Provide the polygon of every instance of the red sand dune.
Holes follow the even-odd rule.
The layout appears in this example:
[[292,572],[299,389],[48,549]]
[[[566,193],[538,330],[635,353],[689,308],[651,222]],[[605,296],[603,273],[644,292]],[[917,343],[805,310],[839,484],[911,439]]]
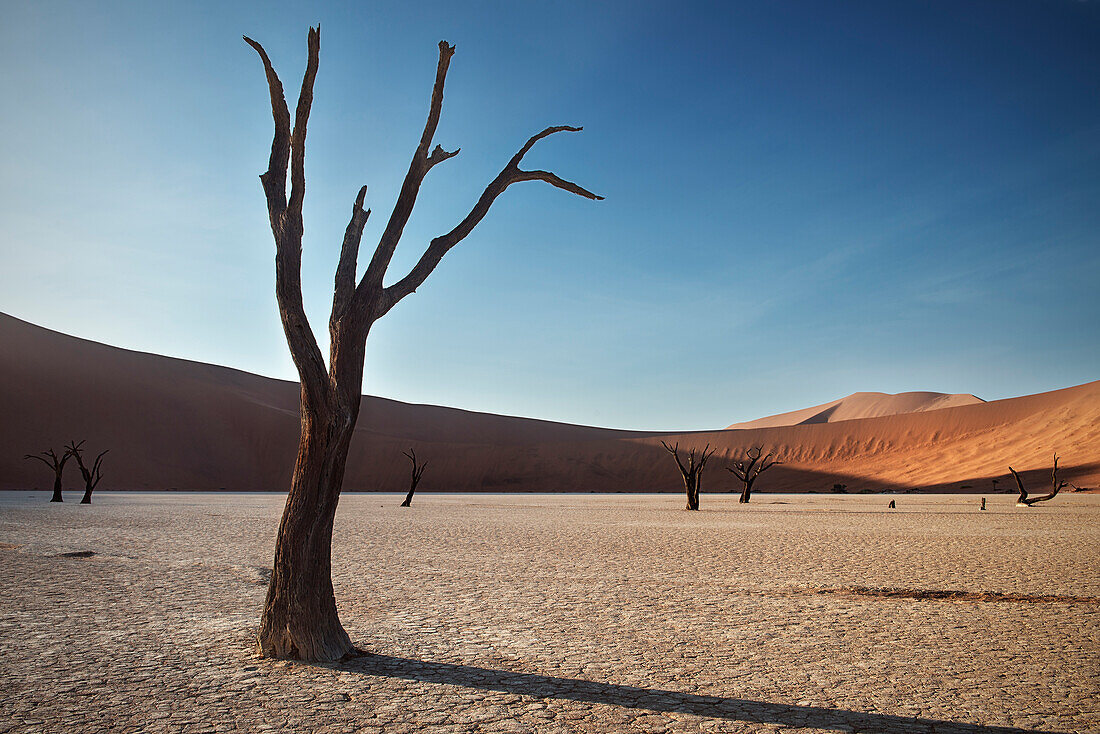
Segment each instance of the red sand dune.
[[840,399],[813,407],[766,417],[747,422],[731,424],[727,429],[749,429],[827,423],[908,413],[920,412],[985,402],[972,394],[948,394],[933,392],[909,392],[894,394],[871,392],[859,392]]
[[[990,491],[993,477],[1005,489],[1009,462],[1038,488],[1048,479],[1051,454],[1059,452],[1064,478],[1082,487],[1100,484],[1100,381],[1062,390],[983,404],[972,396],[944,396],[952,406],[933,410],[937,394],[855,395],[819,422],[805,422],[823,411],[814,408],[775,418],[807,413],[800,425],[689,433],[631,432],[555,423],[365,397],[346,475],[345,490],[405,491],[409,464],[400,452],[412,447],[430,463],[420,487],[426,491],[679,491],[679,476],[659,440],[701,447],[708,442],[719,448],[704,477],[703,492],[730,491],[737,485],[723,465],[746,448],[757,444],[779,453],[785,462],[761,477],[760,491],[826,491],[835,483],[848,484],[849,491],[926,489]],[[64,335],[0,314],[0,489],[49,488],[52,478],[40,463],[23,460],[23,455],[83,438],[92,453],[109,447],[101,489],[210,489],[283,491],[287,487],[297,441],[297,385],[221,367],[119,349]],[[899,405],[919,405],[876,417],[836,418]],[[78,488],[76,471],[67,476],[66,487]]]

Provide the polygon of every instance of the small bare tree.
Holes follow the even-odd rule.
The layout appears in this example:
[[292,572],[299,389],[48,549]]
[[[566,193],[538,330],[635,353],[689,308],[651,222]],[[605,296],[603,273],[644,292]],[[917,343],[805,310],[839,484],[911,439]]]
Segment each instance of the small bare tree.
[[411,460],[411,479],[410,488],[404,500],[400,506],[403,507],[410,507],[413,496],[424,470],[427,465],[427,461],[419,464],[414,451],[412,448],[407,452],[402,453]]
[[691,448],[687,455],[687,465],[682,462],[678,452],[678,443],[671,447],[662,440],[661,445],[674,457],[683,479],[687,498],[686,510],[697,511],[699,507],[699,494],[701,487],[701,476],[706,463],[716,450],[709,447],[709,442],[697,457],[695,448]]
[[101,465],[103,457],[110,450],[105,450],[96,457],[90,469],[84,463],[82,459],[82,447],[85,441],[77,443],[73,441],[65,448],[76,460],[85,483],[85,492],[79,504],[90,504],[92,493],[102,478],[101,471]]
[[369,210],[363,209],[367,188],[361,187],[351,209],[336,268],[329,328],[330,343],[327,364],[305,313],[301,286],[305,144],[319,58],[320,28],[310,28],[307,38],[307,63],[292,123],[283,87],[263,46],[248,37],[243,39],[257,52],[264,66],[275,128],[267,171],[260,176],[275,244],[276,296],[286,340],[300,379],[300,441],[288,496],[276,538],[273,568],[257,640],[261,656],[327,662],[357,653],[339,619],[331,578],[332,531],[350,444],[360,408],[366,343],[372,325],[423,284],[446,254],[468,236],[483,219],[496,199],[512,184],[537,180],[591,200],[603,198],[548,171],[521,169],[523,158],[537,142],[555,133],[580,131],[581,127],[551,126],[529,138],[484,190],[467,215],[452,230],[431,240],[410,272],[389,286],[383,285],[389,265],[414,208],[422,182],[431,169],[458,154],[432,145],[440,118],[446,76],[455,48],[441,40],[427,121],[393,209],[365,272],[356,282],[358,253]]
[[67,449],[59,458],[51,448],[38,454],[26,454],[23,459],[34,459],[42,462],[48,466],[54,473],[54,479],[53,494],[50,502],[63,502],[62,493],[62,477],[64,465],[72,455]]
[[1051,484],[1051,491],[1047,494],[1035,497],[1029,497],[1028,492],[1018,473],[1010,466],[1009,469],[1016,482],[1020,492],[1019,496],[1016,503],[1016,507],[1029,507],[1039,502],[1046,501],[1054,498],[1063,487],[1068,486],[1066,482],[1058,480],[1058,458],[1056,452],[1054,455]]
[[777,458],[773,460],[771,452],[764,456],[762,447],[752,447],[746,451],[745,459],[735,462],[734,467],[726,467],[733,474],[745,485],[739,498],[739,503],[746,503],[750,501],[752,487],[759,475],[776,464],[781,463]]

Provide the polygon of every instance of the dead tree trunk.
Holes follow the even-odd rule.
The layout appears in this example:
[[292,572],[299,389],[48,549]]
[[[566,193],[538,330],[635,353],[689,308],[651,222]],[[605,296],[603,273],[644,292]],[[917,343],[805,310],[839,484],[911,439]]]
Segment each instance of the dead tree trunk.
[[50,502],[63,502],[62,491],[62,478],[64,465],[72,455],[67,449],[59,458],[51,448],[42,452],[38,455],[25,454],[24,459],[34,459],[42,462],[48,466],[54,473],[54,478],[53,493]]
[[90,469],[82,462],[82,446],[86,441],[77,442],[73,441],[66,447],[68,452],[75,458],[85,483],[85,492],[79,504],[91,504],[92,493],[102,478],[101,471],[101,465],[103,457],[110,450],[105,450],[96,457]]
[[409,458],[412,464],[411,471],[411,479],[410,488],[404,500],[400,506],[403,507],[410,507],[413,496],[425,468],[426,469],[427,461],[419,465],[414,450],[410,448],[409,452],[403,452],[404,455]]
[[670,447],[667,443],[661,441],[662,446],[673,456],[681,473],[685,488],[687,500],[686,510],[695,511],[699,510],[699,494],[701,486],[702,471],[708,459],[712,456],[716,449],[711,449],[707,443],[697,460],[695,447],[689,450],[686,466],[681,460],[678,453],[678,444]]
[[726,468],[733,474],[745,485],[739,498],[739,503],[746,503],[750,501],[752,487],[759,475],[776,464],[781,463],[776,459],[772,459],[772,452],[762,457],[762,447],[752,447],[746,451],[746,459],[738,461],[731,467]]
[[[305,193],[304,165],[306,134],[318,64],[320,38],[318,26],[307,33],[308,58],[292,126],[281,82],[262,46],[249,38],[244,39],[259,55],[265,69],[274,124],[274,134],[267,172],[261,175],[276,251],[276,294],[284,332],[301,381],[301,430],[299,448],[290,490],[276,541],[274,565],[258,637],[259,654],[269,657],[322,661],[338,659],[355,651],[338,617],[330,573],[332,528],[344,474],[347,455],[360,404],[366,341],[372,324],[420,286],[444,256],[477,226],[498,196],[514,182],[539,180],[589,199],[602,198],[547,171],[527,171],[518,167],[526,154],[540,139],[562,131],[579,131],[580,127],[550,127],[531,137],[487,186],[467,216],[449,232],[433,239],[408,274],[388,287],[382,282],[414,205],[424,177],[434,166],[458,154],[432,145],[441,112],[445,80],[454,47],[440,41],[437,69],[427,121],[395,205],[364,275],[356,282],[358,250],[369,211],[363,208],[367,188],[362,186],[354,202],[336,268],[332,309],[329,322],[330,352],[327,366],[305,314],[301,288],[302,207]],[[291,191],[287,197],[288,168]]]
[[1058,477],[1058,458],[1056,453],[1054,456],[1051,483],[1051,491],[1045,495],[1030,498],[1019,474],[1011,467],[1008,467],[1015,480],[1020,491],[1016,506],[1019,507],[1029,507],[1039,502],[1046,501],[1054,498],[1062,488],[1068,485],[1065,481],[1059,482]]

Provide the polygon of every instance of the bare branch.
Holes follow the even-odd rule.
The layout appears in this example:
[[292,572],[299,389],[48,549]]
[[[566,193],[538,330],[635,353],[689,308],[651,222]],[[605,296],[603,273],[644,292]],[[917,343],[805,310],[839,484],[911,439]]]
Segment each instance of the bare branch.
[[368,187],[363,185],[353,205],[351,217],[346,229],[335,277],[333,305],[330,322],[330,328],[342,317],[354,294],[357,258],[364,227],[370,215],[370,209],[364,210],[363,206]]
[[[24,456],[24,459],[34,459],[40,461],[50,468],[55,471],[58,469],[56,463],[51,463],[48,459],[43,456],[37,455],[28,454]],[[44,454],[47,452],[43,452]]]
[[264,65],[268,84],[275,129],[271,150],[268,170],[260,176],[267,198],[270,219],[273,231],[282,229],[282,216],[287,206],[285,193],[287,168],[289,159],[291,137],[290,118],[281,81],[276,73],[266,52],[260,44],[245,35],[243,39],[259,54]]
[[427,159],[427,164],[429,170],[436,165],[456,156],[461,151],[461,147],[452,152],[446,152],[441,146],[437,145]]
[[1009,470],[1016,482],[1020,492],[1017,502],[1017,504],[1026,503],[1028,493],[1018,473],[1009,465]]
[[550,172],[538,170],[533,171],[522,171],[514,178],[512,182],[528,181],[539,180],[547,182],[556,187],[577,195],[593,200],[603,200],[604,198],[593,193],[575,183],[565,180]]
[[307,40],[308,51],[307,64],[296,109],[294,129],[291,139],[291,191],[288,207],[289,216],[297,221],[289,223],[297,229],[301,229],[302,206],[305,193],[305,183],[304,166],[307,125],[313,99],[313,89],[319,63],[320,25],[315,28],[311,27],[308,33]]
[[356,298],[362,302],[381,289],[383,279],[404,229],[410,217],[425,175],[435,165],[457,154],[458,150],[448,153],[438,146],[429,156],[429,150],[439,122],[447,73],[455,48],[444,41],[440,41],[436,74],[427,121],[419,144],[413,156],[396,203],[370,263],[359,285]]
[[682,474],[686,476],[690,474],[689,469],[685,467],[683,463],[682,463],[678,454],[678,443],[671,447],[662,440],[661,443],[664,448],[671,454],[672,454]]
[[[281,84],[265,51],[260,44],[247,37],[243,39],[257,51],[263,61],[269,86],[275,128],[268,171],[260,176],[267,199],[271,226],[276,245],[276,293],[285,335],[303,387],[303,394],[314,404],[324,403],[327,377],[323,358],[305,313],[301,290],[301,247],[303,231],[301,210],[305,192],[304,163],[306,130],[319,58],[319,28],[310,28],[307,39],[308,59],[296,112],[294,133],[291,135],[289,114]],[[286,198],[286,180],[288,160],[291,164],[292,191],[289,203]]]
[[384,289],[383,312],[417,289],[435,268],[446,253],[465,238],[484,217],[497,197],[513,183],[532,180],[542,180],[570,192],[590,199],[599,200],[603,198],[571,182],[566,181],[549,172],[541,171],[523,171],[518,167],[524,156],[536,142],[552,134],[563,131],[578,132],[582,127],[554,126],[546,129],[530,138],[492,182],[490,182],[468,215],[451,231],[433,240],[412,270],[400,281]]

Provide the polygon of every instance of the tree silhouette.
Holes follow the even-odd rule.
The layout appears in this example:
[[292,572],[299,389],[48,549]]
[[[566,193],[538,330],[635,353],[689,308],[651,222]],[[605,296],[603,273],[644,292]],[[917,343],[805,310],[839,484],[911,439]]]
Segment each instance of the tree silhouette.
[[726,467],[733,474],[745,485],[739,498],[739,503],[746,503],[750,501],[752,487],[759,475],[776,464],[782,463],[772,458],[773,454],[769,452],[766,456],[762,456],[763,452],[762,447],[752,447],[746,451],[745,459],[735,462],[734,467]]
[[90,504],[92,493],[102,478],[101,471],[101,465],[103,457],[110,450],[105,450],[96,457],[90,469],[84,463],[82,459],[82,447],[85,441],[78,443],[72,442],[66,447],[68,452],[75,458],[85,483],[85,492],[79,504]]
[[699,494],[701,487],[701,475],[706,463],[716,450],[710,448],[708,443],[697,458],[695,448],[691,448],[687,456],[687,464],[680,460],[678,443],[671,447],[662,440],[661,445],[673,456],[681,473],[685,488],[687,499],[686,510],[697,511],[699,507]]
[[[320,27],[309,29],[307,40],[308,58],[292,126],[282,84],[261,44],[247,37],[243,39],[260,55],[266,74],[275,129],[267,171],[261,175],[276,252],[276,295],[285,336],[300,379],[300,442],[289,493],[277,535],[273,568],[258,635],[258,649],[262,656],[319,661],[334,660],[356,652],[338,617],[331,579],[331,535],[349,448],[360,406],[366,343],[372,324],[423,283],[447,252],[471,233],[499,195],[516,182],[541,181],[589,199],[603,198],[548,171],[520,169],[521,160],[537,142],[555,133],[580,131],[581,127],[551,126],[530,138],[486,187],[470,211],[452,230],[431,240],[412,270],[389,287],[382,282],[417,198],[422,181],[431,169],[457,154],[432,145],[441,112],[445,79],[455,48],[441,40],[428,117],[394,207],[365,273],[356,283],[358,250],[369,211],[363,208],[367,187],[361,187],[353,205],[337,263],[329,327],[330,345],[327,365],[306,316],[301,289],[302,208],[305,192],[305,141],[319,59]],[[287,197],[288,167],[291,191]]]
[[1063,487],[1068,486],[1066,482],[1058,480],[1058,457],[1055,452],[1054,456],[1051,483],[1051,491],[1045,495],[1034,497],[1029,497],[1028,492],[1019,474],[1010,466],[1009,469],[1016,482],[1020,492],[1016,505],[1018,507],[1028,506],[1029,507],[1039,502],[1047,501],[1054,498]]
[[34,459],[42,462],[48,466],[54,473],[54,480],[53,493],[50,502],[63,502],[62,493],[62,475],[65,464],[72,455],[68,450],[64,451],[60,457],[56,455],[52,448],[37,454],[26,454],[23,459]]
[[413,496],[422,475],[427,465],[427,461],[419,465],[414,451],[411,447],[409,452],[403,452],[404,455],[409,458],[412,464],[411,471],[411,479],[410,488],[404,500],[400,506],[403,507],[410,507]]

